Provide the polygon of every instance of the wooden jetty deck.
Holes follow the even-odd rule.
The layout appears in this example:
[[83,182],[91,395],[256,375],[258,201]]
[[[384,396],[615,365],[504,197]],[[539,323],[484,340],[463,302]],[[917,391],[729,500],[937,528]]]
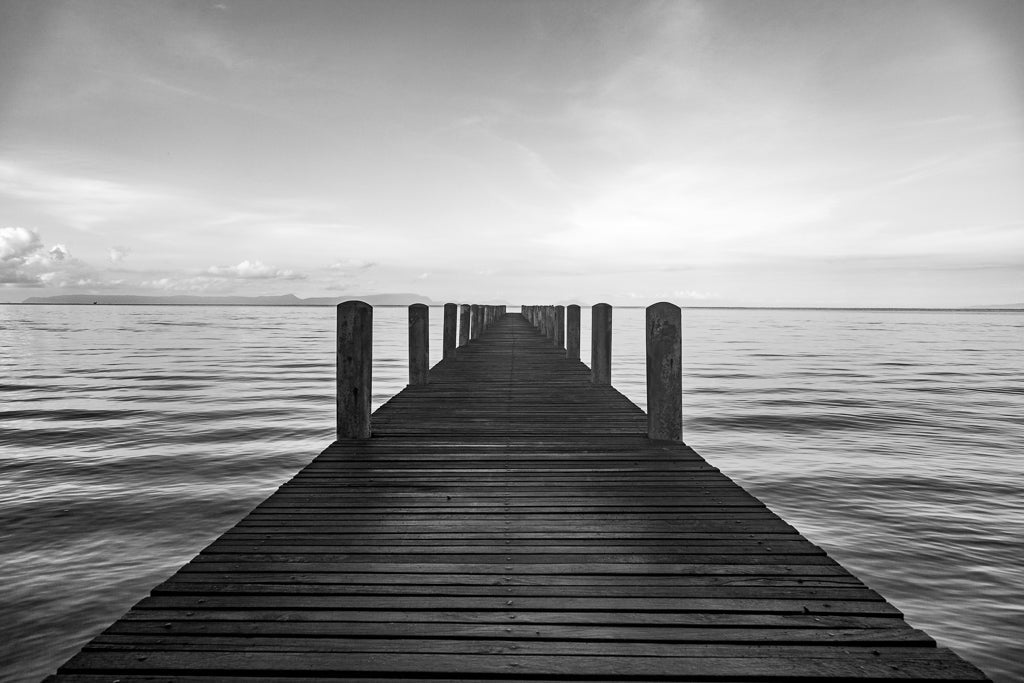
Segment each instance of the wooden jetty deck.
[[542,337],[520,314],[508,314],[429,373],[429,384],[408,387],[375,412],[371,439],[337,442],[59,669],[51,681],[366,680],[622,680],[749,681],[780,680],[986,680],[980,671],[905,622],[901,613],[690,448],[646,439],[646,414],[611,387],[592,384],[590,370]]

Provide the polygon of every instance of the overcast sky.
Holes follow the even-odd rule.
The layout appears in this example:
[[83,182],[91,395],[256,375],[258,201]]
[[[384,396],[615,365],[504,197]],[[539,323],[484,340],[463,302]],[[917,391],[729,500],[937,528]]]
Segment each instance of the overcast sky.
[[656,2],[428,0],[355,2],[0,0],[0,302],[61,293],[354,295],[414,291],[438,300],[505,299],[514,304],[568,301],[647,304],[664,298],[685,305],[949,306],[1024,302],[1024,3],[1017,0]]

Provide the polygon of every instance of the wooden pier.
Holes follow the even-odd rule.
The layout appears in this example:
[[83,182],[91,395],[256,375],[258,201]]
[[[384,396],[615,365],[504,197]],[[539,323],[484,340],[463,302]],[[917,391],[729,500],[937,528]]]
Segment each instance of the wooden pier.
[[[523,316],[479,313],[483,332],[474,335],[446,320],[446,358],[372,415],[372,438],[339,440],[60,668],[51,681],[372,680],[650,680],[708,681],[823,680],[987,680],[980,671],[905,622],[900,612],[683,443],[648,439],[648,416]],[[448,329],[459,330],[464,345],[449,350]]]

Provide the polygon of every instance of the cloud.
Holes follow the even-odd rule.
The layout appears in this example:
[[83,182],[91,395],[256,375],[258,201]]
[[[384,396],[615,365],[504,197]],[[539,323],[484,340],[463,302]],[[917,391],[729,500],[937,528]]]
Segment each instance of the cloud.
[[5,261],[21,259],[42,248],[43,244],[41,239],[36,231],[20,227],[2,227],[0,231],[0,261]]
[[308,279],[306,275],[290,270],[270,267],[257,260],[253,261],[246,260],[232,266],[213,266],[200,273],[188,275],[172,273],[140,282],[139,286],[143,288],[180,292],[199,293],[234,291],[241,282],[285,280],[287,281]]
[[165,291],[169,291],[199,293],[206,292],[221,286],[226,282],[223,278],[213,278],[206,276],[178,277],[169,276],[139,282],[139,288],[154,289]]
[[12,286],[32,287],[91,288],[101,287],[109,285],[102,274],[88,264],[74,258],[64,244],[56,244],[47,249],[38,231],[20,227],[0,227],[0,284]]
[[0,231],[0,284],[9,285],[38,286],[42,284],[39,273],[28,267],[33,259],[43,248],[43,242],[36,231],[20,227],[2,227]]
[[70,254],[64,245],[58,244],[52,247],[48,251],[49,257],[55,261],[64,261],[70,258]]
[[677,299],[683,299],[701,301],[705,301],[719,298],[719,295],[714,293],[691,290],[677,290],[672,292],[672,298]]
[[37,169],[23,164],[0,160],[0,195],[5,195],[43,207],[47,212],[73,227],[87,230],[97,225],[110,222],[131,215],[144,215],[152,212],[171,198],[167,194],[148,188],[134,186],[106,179],[56,173]]
[[114,246],[109,249],[109,259],[111,263],[121,263],[129,255],[131,250],[125,247]]
[[206,274],[224,278],[251,279],[272,279],[295,280],[306,279],[305,275],[293,271],[274,268],[266,265],[258,260],[253,261],[245,260],[233,266],[215,266],[206,270]]
[[[37,230],[21,227],[0,227],[0,285],[69,290],[154,289],[196,293],[226,291],[250,287],[246,283],[306,280],[308,275],[291,270],[269,266],[258,260],[244,260],[234,265],[211,267],[203,271],[169,271],[132,274],[128,271],[119,271],[117,278],[111,277],[111,273],[74,257],[66,244],[47,245]],[[112,247],[109,251],[110,262],[117,263],[121,262],[130,251],[124,247]]]
[[761,254],[789,254],[795,247],[791,232],[818,228],[833,219],[839,199],[826,191],[809,198],[801,188],[811,169],[779,169],[771,180],[763,179],[759,168],[743,169],[682,163],[650,162],[630,166],[594,185],[594,189],[578,200],[565,217],[562,230],[540,237],[537,243],[591,264],[658,267],[665,263],[683,266],[745,259],[753,249]]
[[329,270],[340,270],[344,271],[357,270],[367,270],[376,266],[375,262],[351,258],[341,259],[332,263],[327,266]]

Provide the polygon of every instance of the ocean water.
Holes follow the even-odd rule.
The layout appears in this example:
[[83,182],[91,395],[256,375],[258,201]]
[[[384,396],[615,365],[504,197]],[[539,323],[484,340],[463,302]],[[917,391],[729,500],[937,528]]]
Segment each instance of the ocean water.
[[[0,306],[0,681],[35,681],[47,674],[320,452],[333,439],[334,309],[328,308],[40,306]],[[998,682],[1024,679],[1024,312],[684,310],[684,440],[904,611],[909,621],[977,664]],[[374,407],[402,388],[407,378],[405,308],[375,309]],[[643,310],[618,308],[614,310],[613,385],[644,406]],[[441,310],[432,308],[432,359],[439,359]],[[589,311],[583,310],[583,340],[589,340]]]

